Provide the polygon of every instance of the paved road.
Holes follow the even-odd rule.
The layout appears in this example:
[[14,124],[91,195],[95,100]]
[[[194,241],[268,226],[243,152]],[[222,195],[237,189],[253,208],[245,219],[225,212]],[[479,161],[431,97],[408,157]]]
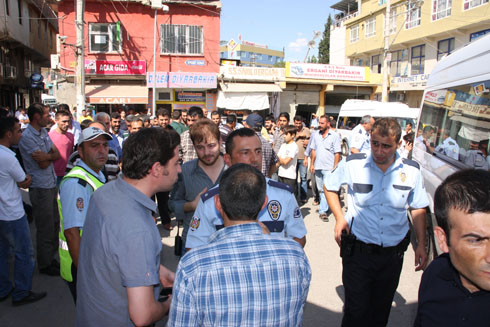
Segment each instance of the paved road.
[[[316,211],[317,207],[313,206],[311,199],[302,209],[308,231],[307,242],[305,249],[312,267],[313,275],[308,298],[305,308],[304,327],[333,326],[340,326],[342,316],[343,296],[343,289],[341,281],[341,261],[339,255],[339,249],[333,238],[334,221],[326,223],[320,220]],[[36,303],[19,307],[12,307],[9,299],[0,303],[0,323],[1,327],[48,326],[74,326],[74,305],[66,284],[58,277],[51,277],[44,275],[40,275],[36,272],[34,276],[33,285],[33,291],[48,290],[48,296],[43,300]],[[415,317],[418,286],[420,281],[421,272],[414,272],[414,251],[410,247],[406,254],[399,287],[395,297],[388,326],[405,327],[411,326]],[[162,229],[163,254],[162,263],[173,269],[177,267],[177,260],[173,253],[173,243],[176,230],[171,233]],[[164,326],[166,321],[161,321],[156,326]]]

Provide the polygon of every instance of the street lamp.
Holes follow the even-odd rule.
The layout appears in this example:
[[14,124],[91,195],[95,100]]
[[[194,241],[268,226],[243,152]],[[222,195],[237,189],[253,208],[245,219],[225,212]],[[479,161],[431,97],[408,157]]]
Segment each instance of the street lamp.
[[305,63],[307,60],[310,49],[314,48],[316,46],[316,42],[315,39],[319,37],[321,35],[321,31],[314,31],[314,35],[312,39],[308,43],[308,48],[304,61]]

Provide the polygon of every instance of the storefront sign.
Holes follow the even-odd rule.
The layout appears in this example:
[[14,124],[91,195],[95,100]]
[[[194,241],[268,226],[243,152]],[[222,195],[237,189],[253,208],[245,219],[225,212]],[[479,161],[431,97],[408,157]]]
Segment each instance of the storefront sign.
[[418,74],[420,75],[415,75],[404,77],[394,77],[391,79],[390,88],[391,91],[414,90],[424,90],[426,85],[428,77],[429,79],[429,74]]
[[88,103],[97,104],[136,104],[147,103],[147,100],[146,102],[139,98],[129,97],[105,97],[97,98],[87,97],[86,99]]
[[275,68],[253,67],[245,67],[237,66],[239,67],[229,66],[220,66],[220,73],[225,79],[242,80],[272,81],[285,81],[285,68]]
[[204,92],[183,91],[178,91],[180,92],[175,92],[175,101],[180,102],[205,102],[206,98],[206,93]]
[[155,81],[153,78],[153,72],[147,74],[147,87],[152,88],[155,82],[155,88],[193,88],[212,89],[217,87],[217,75],[214,73],[200,73],[162,72],[157,72]]
[[438,90],[434,91],[426,92],[425,96],[424,101],[430,102],[436,104],[444,104],[446,100],[447,90]]
[[186,60],[185,63],[186,65],[191,66],[205,66],[205,61],[203,60]]
[[146,73],[146,62],[141,60],[120,61],[94,60],[85,60],[85,74],[110,75],[142,75]]
[[354,81],[367,81],[366,72],[369,68],[365,67],[352,66],[334,65],[316,64],[294,63],[286,62],[286,76],[294,78],[320,79]]

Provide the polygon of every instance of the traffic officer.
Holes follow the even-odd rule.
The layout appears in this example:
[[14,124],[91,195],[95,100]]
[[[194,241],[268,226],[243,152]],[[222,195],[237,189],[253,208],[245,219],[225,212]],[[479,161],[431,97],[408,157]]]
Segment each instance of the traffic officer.
[[360,123],[352,131],[350,142],[350,151],[352,154],[357,153],[370,153],[370,132],[375,121],[374,118],[369,115],[364,115],[361,119]]
[[[344,159],[325,181],[327,200],[336,220],[335,239],[341,247],[343,270],[342,276],[345,293],[345,302],[342,326],[386,326],[394,294],[398,285],[403,261],[403,255],[410,241],[407,207],[410,208],[418,243],[415,253],[415,270],[424,269],[427,263],[426,242],[426,225],[425,208],[429,203],[418,164],[411,160],[401,158],[396,151],[400,143],[401,129],[395,118],[382,118],[374,123],[371,135],[371,153],[353,154]],[[347,184],[349,196],[352,200],[345,215],[342,211],[337,193],[342,184]]]
[[79,252],[81,237],[90,198],[93,192],[104,184],[106,180],[101,170],[108,160],[108,141],[112,139],[111,135],[98,128],[92,126],[83,130],[79,144],[78,149],[81,159],[71,171],[65,175],[60,184],[59,200],[58,202],[60,213],[59,251],[60,261],[60,276],[67,281],[71,293],[76,304],[76,282]]
[[[304,247],[306,240],[306,229],[301,212],[294,195],[294,190],[287,185],[266,178],[267,184],[267,191],[268,202],[266,207],[259,213],[258,220],[268,228],[272,235],[279,235],[292,238]],[[209,236],[223,227],[223,219],[216,209],[214,203],[213,199],[219,192],[219,184],[202,195],[190,224],[186,242],[186,247],[189,249],[207,244]],[[227,167],[237,163],[244,163],[249,164],[261,170],[262,160],[262,146],[260,140],[253,130],[247,128],[244,128],[233,131],[228,137],[226,143],[226,152],[224,159]]]

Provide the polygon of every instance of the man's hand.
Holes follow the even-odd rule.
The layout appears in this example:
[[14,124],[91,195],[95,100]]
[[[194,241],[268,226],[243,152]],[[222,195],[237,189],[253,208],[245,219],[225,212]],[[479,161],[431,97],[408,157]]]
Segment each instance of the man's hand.
[[418,244],[418,245],[415,251],[415,271],[425,270],[428,260],[428,256],[426,250],[425,244]]
[[310,165],[310,173],[313,174],[315,173],[315,169],[313,163]]
[[197,194],[195,198],[190,202],[188,202],[184,203],[184,212],[191,212],[195,211],[198,205],[201,195],[207,192],[208,188],[206,187],[198,194]]
[[175,273],[169,270],[169,269],[162,265],[160,265],[159,272],[159,279],[161,283],[164,287],[169,287],[173,286],[175,275]]
[[17,183],[17,185],[21,188],[27,188],[31,185],[32,181],[32,179],[30,175],[26,174],[26,177],[24,181]]
[[39,164],[44,161],[49,161],[51,157],[50,155],[42,151],[38,150],[36,151],[34,151],[31,155],[34,160]]
[[308,166],[308,159],[306,156],[305,159],[303,161],[303,166],[306,167]]
[[342,230],[346,230],[347,233],[350,233],[350,230],[347,221],[342,217],[338,217],[340,218],[336,219],[336,224],[334,230],[335,240],[340,247],[341,241]]

